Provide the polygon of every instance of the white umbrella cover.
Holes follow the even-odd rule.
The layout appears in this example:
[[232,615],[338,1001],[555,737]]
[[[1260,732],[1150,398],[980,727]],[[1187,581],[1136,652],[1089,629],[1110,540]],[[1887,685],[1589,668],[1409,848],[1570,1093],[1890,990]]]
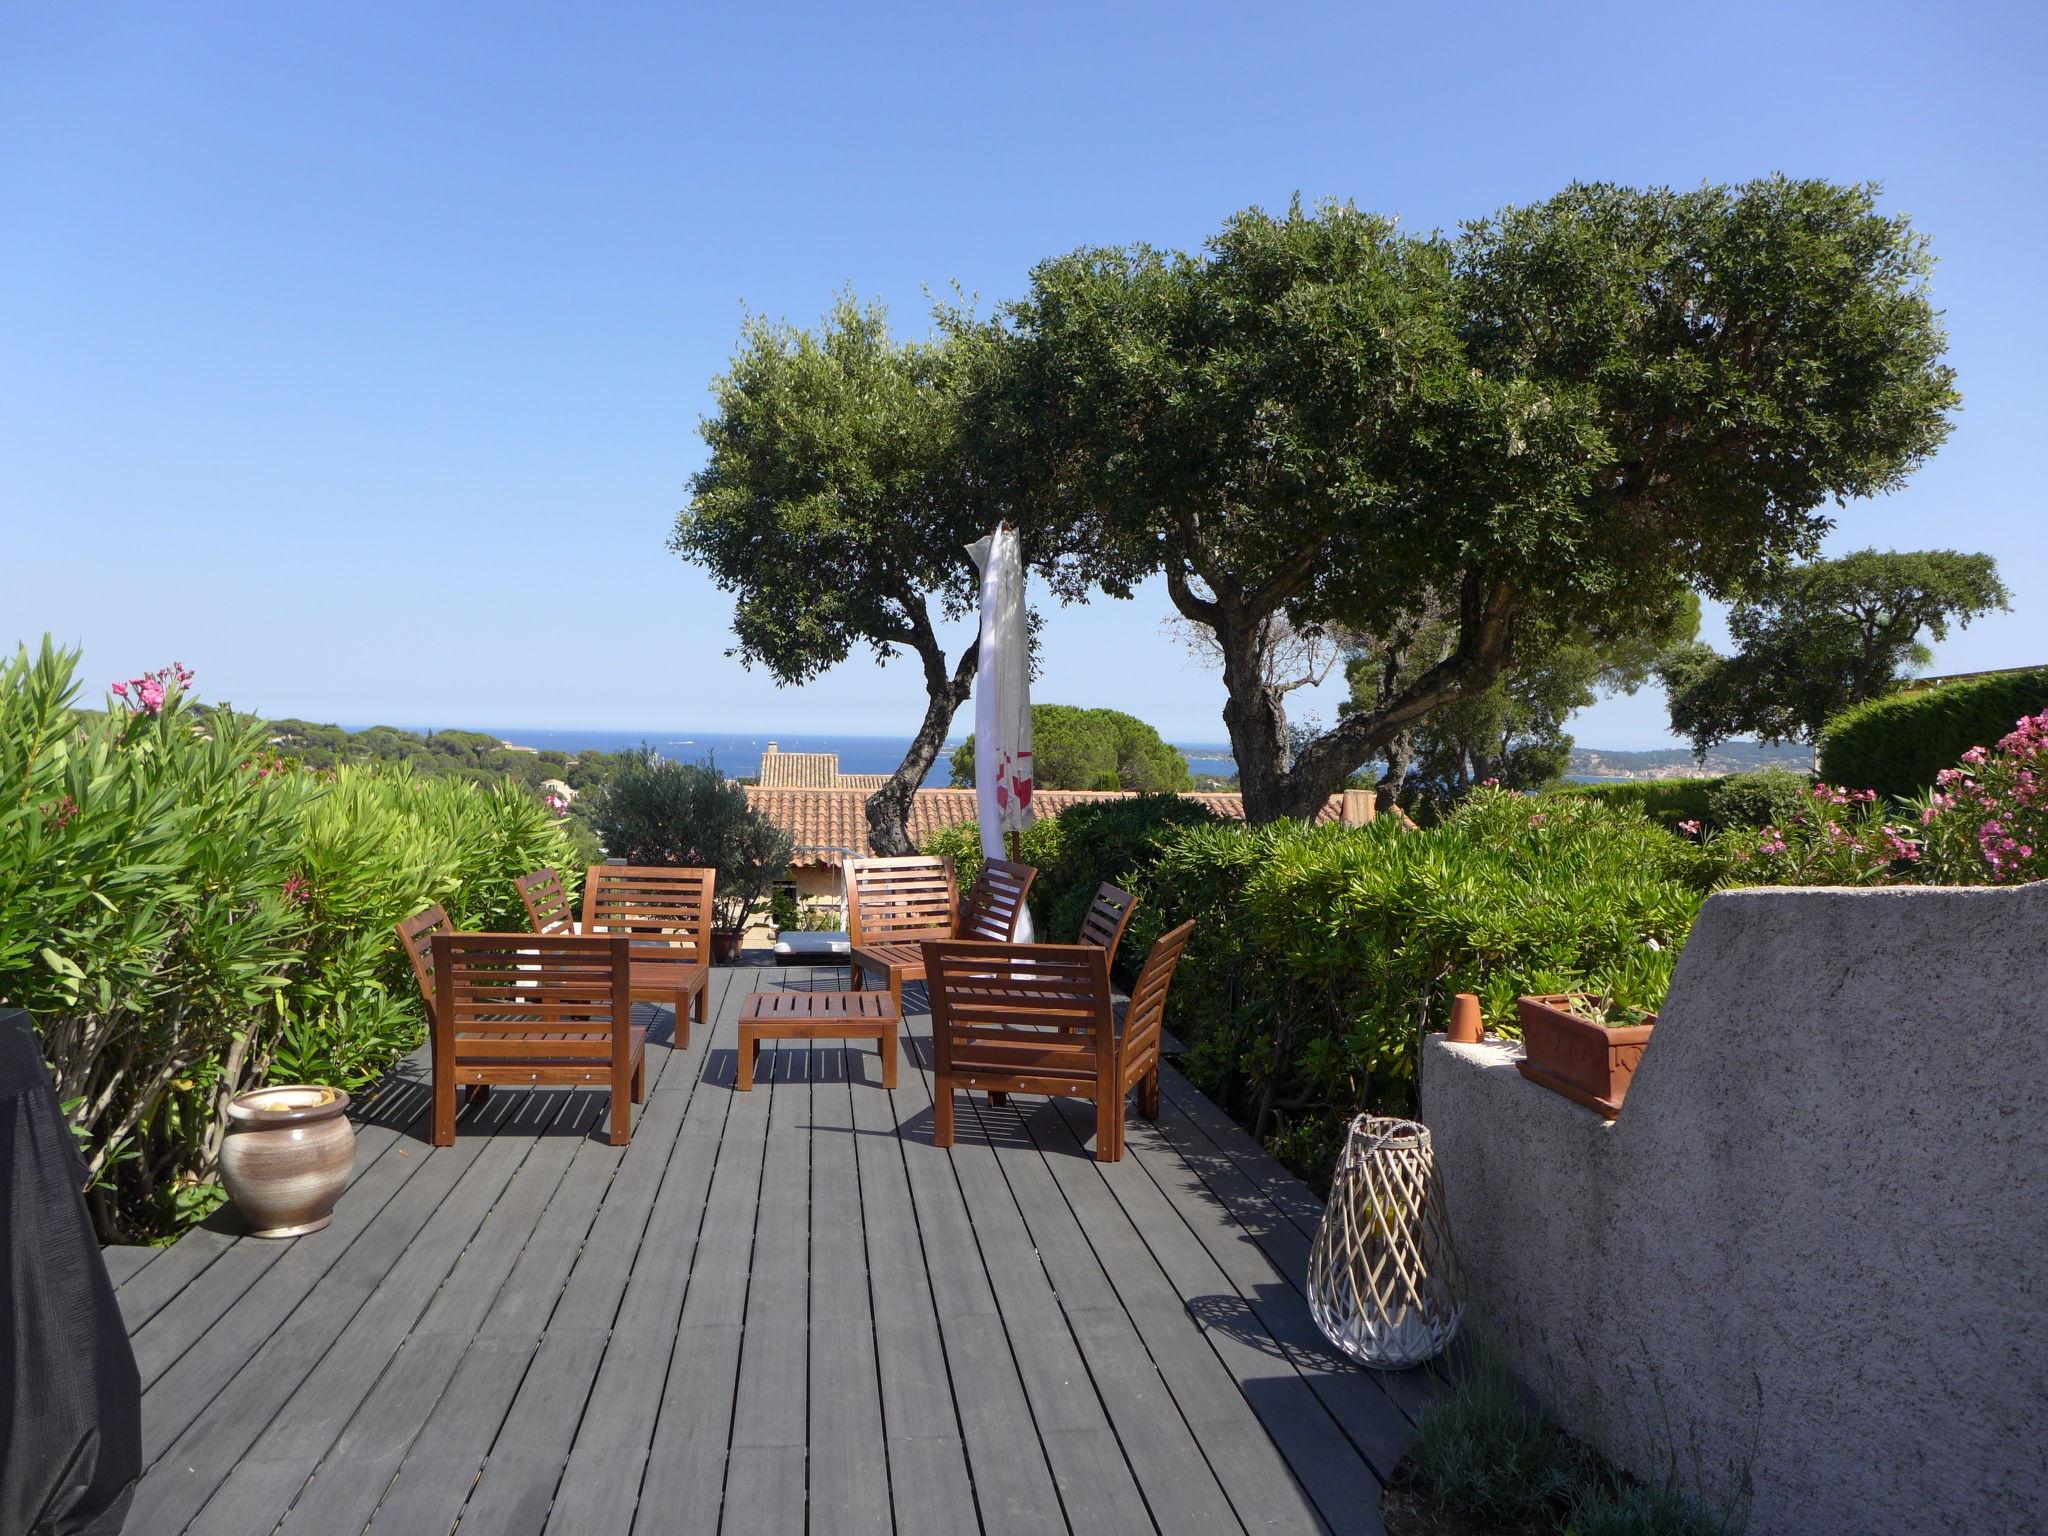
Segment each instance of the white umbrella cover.
[[[1025,585],[1020,541],[1015,531],[1005,525],[968,548],[981,572],[981,602],[976,700],[976,766],[977,803],[985,857],[1008,858],[1005,833],[1020,832],[1034,821],[1029,671],[1029,639],[1025,610]],[[1029,913],[1025,913],[1018,937],[1023,943],[1032,941]]]

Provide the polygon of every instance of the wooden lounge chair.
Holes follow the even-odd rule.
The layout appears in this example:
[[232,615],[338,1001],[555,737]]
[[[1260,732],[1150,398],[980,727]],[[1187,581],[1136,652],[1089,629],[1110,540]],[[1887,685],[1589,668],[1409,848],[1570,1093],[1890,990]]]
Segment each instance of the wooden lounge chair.
[[1139,903],[1135,896],[1105,881],[1098,886],[1081,923],[1077,943],[1095,945],[1104,949],[1113,975],[1116,956],[1123,936]]
[[846,865],[849,900],[851,990],[863,991],[868,971],[883,977],[900,1017],[904,984],[926,979],[923,942],[934,939],[980,940],[1005,943],[1013,941],[1026,908],[1026,897],[1038,871],[1028,865],[1005,860],[987,860],[964,906],[955,909],[956,882],[951,858],[910,857],[848,860]]
[[1133,1087],[1139,1091],[1139,1112],[1149,1119],[1158,1116],[1160,1043],[1169,984],[1194,926],[1190,921],[1162,936],[1148,957],[1119,1023],[1109,982],[1108,952],[1096,945],[1028,945],[932,940],[925,944],[935,1052],[935,1146],[954,1143],[954,1091],[982,1088],[996,1101],[1009,1093],[1028,1092],[1093,1100],[1096,1113],[1096,1156],[1099,1161],[1119,1161],[1124,1149],[1124,1100]]
[[611,1145],[625,1146],[631,1141],[632,1105],[644,1098],[644,1029],[632,1026],[629,984],[631,941],[625,937],[443,932],[430,940],[435,1001],[433,1038],[433,1143],[452,1146],[456,1128],[456,1086],[609,1084],[612,1101]]
[[558,872],[550,867],[514,878],[514,883],[529,917],[533,932],[545,934],[572,933],[577,931],[576,916]]
[[592,865],[586,875],[581,933],[586,936],[624,935],[631,940],[631,995],[635,999],[673,1004],[676,1048],[687,1048],[690,1036],[689,1010],[693,1007],[698,1023],[705,1020],[710,968],[715,870],[654,866]]

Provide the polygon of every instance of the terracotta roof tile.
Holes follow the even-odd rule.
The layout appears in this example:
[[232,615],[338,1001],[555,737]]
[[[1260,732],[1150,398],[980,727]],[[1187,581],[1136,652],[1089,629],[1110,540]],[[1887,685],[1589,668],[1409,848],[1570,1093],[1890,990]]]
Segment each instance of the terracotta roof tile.
[[[867,840],[866,805],[869,789],[801,787],[764,784],[746,787],[749,803],[789,832],[799,849],[798,865],[838,865],[843,848],[863,857],[873,852]],[[917,845],[944,828],[975,821],[978,814],[976,793],[973,789],[933,788],[916,791],[908,821],[910,836]],[[1039,790],[1033,800],[1041,815],[1055,815],[1075,805],[1132,798],[1130,792]],[[1226,819],[1243,819],[1242,798],[1234,793],[1190,793],[1186,795]],[[1341,797],[1333,797],[1316,819],[1323,821],[1341,819]]]

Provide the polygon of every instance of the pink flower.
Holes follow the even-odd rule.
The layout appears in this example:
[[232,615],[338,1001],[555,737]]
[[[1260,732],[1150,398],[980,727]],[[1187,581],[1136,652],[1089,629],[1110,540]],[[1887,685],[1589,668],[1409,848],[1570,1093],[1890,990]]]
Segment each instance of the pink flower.
[[1677,825],[1679,831],[1689,837],[1698,837],[1702,829],[1702,823],[1694,818],[1680,821]]
[[295,873],[287,877],[281,889],[281,895],[286,904],[295,907],[304,907],[311,899],[311,886],[309,881],[299,874]]
[[116,697],[126,700],[128,693],[128,683],[120,681],[110,683],[110,690]]
[[1961,761],[1974,767],[1985,763],[1989,755],[1988,750],[1982,745],[1972,747],[1962,755]]

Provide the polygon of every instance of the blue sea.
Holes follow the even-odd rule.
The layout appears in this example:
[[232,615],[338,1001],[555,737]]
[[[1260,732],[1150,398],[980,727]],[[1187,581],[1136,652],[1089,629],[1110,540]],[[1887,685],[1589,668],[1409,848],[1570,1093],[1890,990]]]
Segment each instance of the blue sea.
[[[645,745],[667,758],[685,761],[710,761],[733,777],[757,777],[762,754],[771,739],[785,752],[837,752],[844,773],[892,773],[900,763],[910,739],[890,736],[753,734],[661,730],[629,731],[521,729],[480,726],[465,728],[489,732],[514,745],[567,752],[594,751],[614,752]],[[1179,746],[1195,774],[1230,775],[1236,770],[1227,745],[1188,744]],[[955,743],[946,744],[925,782],[928,787],[943,787],[951,783],[947,757]]]

